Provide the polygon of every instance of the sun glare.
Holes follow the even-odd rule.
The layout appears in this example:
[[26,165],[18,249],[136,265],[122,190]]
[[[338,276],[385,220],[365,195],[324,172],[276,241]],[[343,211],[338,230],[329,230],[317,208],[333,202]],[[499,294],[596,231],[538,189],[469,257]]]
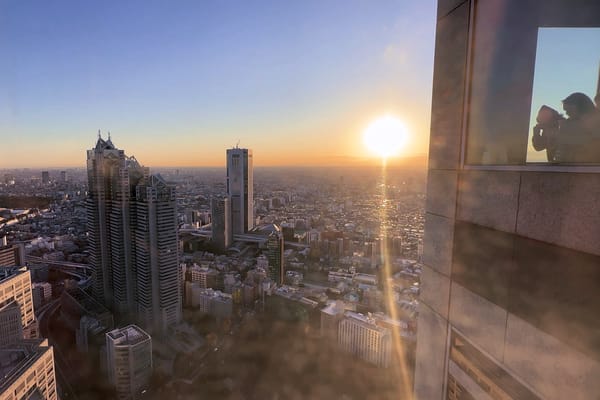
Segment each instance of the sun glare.
[[377,119],[370,124],[366,129],[363,135],[363,139],[364,143],[369,150],[376,155],[385,159],[397,155],[404,145],[407,139],[407,130],[404,124],[400,119],[389,115]]

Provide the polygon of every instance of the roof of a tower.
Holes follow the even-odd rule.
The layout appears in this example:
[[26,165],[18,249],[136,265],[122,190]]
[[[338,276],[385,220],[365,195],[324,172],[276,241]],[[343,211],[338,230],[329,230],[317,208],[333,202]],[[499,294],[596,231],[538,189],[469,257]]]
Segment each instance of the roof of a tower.
[[126,161],[128,166],[136,167],[140,167],[141,165],[137,159],[136,160],[135,156],[129,156],[131,157],[126,157]]
[[109,136],[107,140],[102,139],[102,138],[99,131],[98,135],[98,139],[95,148],[96,151],[108,150],[112,150],[116,149],[116,148],[112,142],[110,136]]
[[152,186],[158,186],[165,187],[170,186],[166,180],[159,174],[153,174],[149,176],[149,181]]
[[173,185],[168,183],[160,174],[152,174],[148,176],[143,178],[138,182],[138,186],[150,186],[158,188],[166,188],[173,187]]
[[268,224],[264,225],[258,226],[249,231],[249,233],[258,234],[267,236],[273,233],[277,233],[281,231],[280,227],[275,224]]

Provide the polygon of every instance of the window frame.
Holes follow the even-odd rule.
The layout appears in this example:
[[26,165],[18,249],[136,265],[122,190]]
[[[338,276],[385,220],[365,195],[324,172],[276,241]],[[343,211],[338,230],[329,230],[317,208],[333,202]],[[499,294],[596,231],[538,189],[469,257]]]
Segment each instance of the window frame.
[[472,85],[472,65],[474,61],[475,26],[475,20],[477,12],[477,4],[480,0],[469,0],[469,17],[467,31],[467,50],[464,83],[465,81],[463,96],[461,130],[460,135],[461,139],[460,144],[460,151],[459,166],[461,170],[500,171],[539,172],[559,172],[582,173],[600,173],[600,161],[596,164],[591,165],[559,164],[540,162],[526,162],[522,165],[498,164],[466,164],[466,154],[468,145],[469,117],[469,113],[471,101]]

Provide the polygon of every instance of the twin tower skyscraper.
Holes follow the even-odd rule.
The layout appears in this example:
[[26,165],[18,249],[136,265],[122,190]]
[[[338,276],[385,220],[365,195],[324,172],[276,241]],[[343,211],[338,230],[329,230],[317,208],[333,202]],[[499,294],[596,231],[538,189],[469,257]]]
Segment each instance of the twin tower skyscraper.
[[[91,265],[93,269],[93,294],[96,299],[116,314],[117,320],[125,323],[136,322],[152,334],[163,335],[182,319],[182,278],[179,266],[178,243],[178,220],[175,187],[169,184],[159,175],[153,175],[133,157],[129,157],[112,143],[110,136],[106,141],[99,135],[96,146],[87,152],[88,196],[86,203],[88,239]],[[253,205],[253,179],[252,150],[236,148],[227,150],[227,197],[213,200],[213,241],[221,242],[224,247],[230,246],[234,234],[245,233],[254,226]]]
[[106,141],[99,136],[95,148],[87,151],[88,197],[86,202],[88,239],[90,255],[90,263],[93,268],[93,296],[116,314],[117,321],[138,323],[153,334],[164,335],[170,327],[180,322],[182,315],[181,274],[178,259],[177,213],[175,187],[169,184],[159,175],[151,175],[148,168],[141,166],[134,157],[128,157],[123,150],[117,149],[109,137]]

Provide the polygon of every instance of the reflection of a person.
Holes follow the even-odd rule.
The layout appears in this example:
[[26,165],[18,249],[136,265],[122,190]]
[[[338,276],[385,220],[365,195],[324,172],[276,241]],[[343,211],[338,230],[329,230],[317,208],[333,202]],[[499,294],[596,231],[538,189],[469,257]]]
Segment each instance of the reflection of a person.
[[563,100],[563,109],[569,118],[563,121],[560,125],[558,146],[559,146],[558,162],[589,162],[600,161],[600,154],[598,154],[597,144],[595,138],[597,136],[595,130],[597,112],[594,103],[589,97],[582,93],[577,92],[570,95]]
[[536,119],[537,124],[533,129],[532,145],[536,151],[546,150],[547,156],[547,160],[550,162],[556,162],[557,145],[557,141],[559,130],[559,124],[563,117],[555,110],[545,105],[540,108]]
[[564,119],[557,111],[545,106],[540,109],[537,119],[538,124],[534,128],[532,143],[537,152],[546,149],[548,161],[553,162],[572,162],[576,163],[583,162],[600,162],[600,125],[599,114],[590,98],[583,93],[575,92],[563,100],[563,108],[568,118]]

